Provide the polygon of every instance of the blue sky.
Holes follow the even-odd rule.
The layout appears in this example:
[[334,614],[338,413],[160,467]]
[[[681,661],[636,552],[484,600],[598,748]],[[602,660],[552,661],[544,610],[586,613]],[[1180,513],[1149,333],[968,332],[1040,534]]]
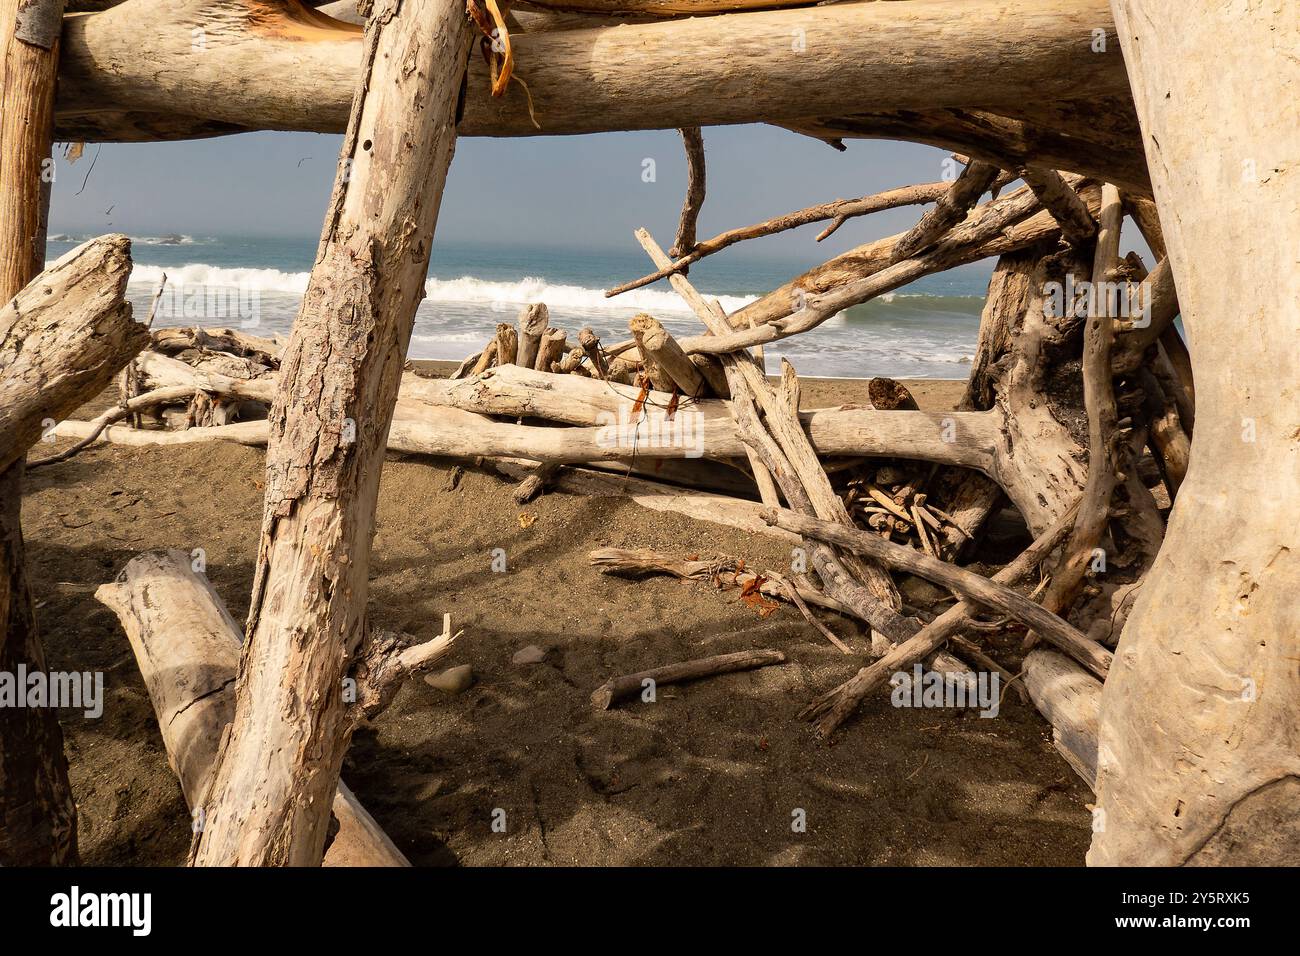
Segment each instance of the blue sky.
[[[91,145],[75,166],[59,160],[52,203],[51,232],[272,236],[318,236],[342,137],[304,133],[257,133],[179,143]],[[633,248],[631,230],[643,224],[665,242],[673,235],[685,184],[685,162],[675,130],[565,137],[469,138],[459,141],[436,238],[454,242],[494,242],[571,249]],[[851,141],[843,154],[820,142],[768,126],[705,129],[709,191],[700,222],[701,237],[819,202],[862,195],[890,187],[941,178],[945,152],[925,146],[885,141]],[[811,261],[823,259],[867,240],[908,228],[921,212],[919,208],[890,211],[850,223],[825,244],[813,244],[817,226],[743,246],[728,254]],[[655,181],[643,182],[645,160],[654,160]]]

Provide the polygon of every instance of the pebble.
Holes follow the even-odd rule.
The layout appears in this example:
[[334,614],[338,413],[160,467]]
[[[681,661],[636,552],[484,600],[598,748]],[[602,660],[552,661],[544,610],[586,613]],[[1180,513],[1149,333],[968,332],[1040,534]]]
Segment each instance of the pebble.
[[431,687],[450,694],[458,694],[471,687],[476,679],[471,665],[465,664],[449,668],[437,674],[429,674],[424,677],[425,682]]
[[547,651],[535,645],[528,645],[515,653],[512,658],[512,663],[518,665],[526,665],[540,663],[546,658]]

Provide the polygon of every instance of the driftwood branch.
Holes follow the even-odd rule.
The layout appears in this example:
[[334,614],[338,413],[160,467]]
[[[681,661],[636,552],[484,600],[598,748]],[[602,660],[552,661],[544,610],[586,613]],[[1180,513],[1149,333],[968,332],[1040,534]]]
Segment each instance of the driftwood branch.
[[597,710],[607,710],[613,705],[643,692],[646,688],[692,681],[714,676],[784,663],[786,659],[782,652],[774,650],[754,650],[737,652],[671,664],[611,679],[591,693],[592,706]]

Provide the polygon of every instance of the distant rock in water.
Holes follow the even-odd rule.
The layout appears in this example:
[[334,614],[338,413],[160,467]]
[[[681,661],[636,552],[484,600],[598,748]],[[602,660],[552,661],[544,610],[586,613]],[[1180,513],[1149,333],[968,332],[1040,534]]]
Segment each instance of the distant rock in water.
[[185,241],[184,237],[178,234],[168,234],[158,238],[158,244],[165,245],[180,245]]

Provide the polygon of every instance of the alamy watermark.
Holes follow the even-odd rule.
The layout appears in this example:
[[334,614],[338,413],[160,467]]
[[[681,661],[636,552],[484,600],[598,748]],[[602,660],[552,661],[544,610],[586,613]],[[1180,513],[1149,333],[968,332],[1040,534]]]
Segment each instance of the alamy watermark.
[[103,714],[103,672],[69,672],[30,670],[21,662],[14,672],[0,670],[0,710],[28,708],[62,708],[83,710],[83,716],[89,719],[97,719]]
[[984,671],[957,674],[924,669],[920,663],[914,665],[912,673],[898,671],[891,678],[891,703],[898,708],[950,708],[977,709],[983,719],[996,717],[1000,709],[1000,673]]
[[1102,314],[1101,310],[1113,318],[1128,319],[1132,328],[1145,328],[1151,324],[1151,291],[1147,282],[1136,283],[1136,292],[1130,294],[1132,286],[1126,281],[1106,281],[1095,283],[1088,280],[1076,281],[1072,275],[1067,275],[1065,283],[1050,281],[1044,284],[1044,314],[1049,318]]

